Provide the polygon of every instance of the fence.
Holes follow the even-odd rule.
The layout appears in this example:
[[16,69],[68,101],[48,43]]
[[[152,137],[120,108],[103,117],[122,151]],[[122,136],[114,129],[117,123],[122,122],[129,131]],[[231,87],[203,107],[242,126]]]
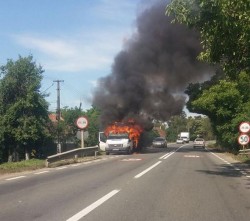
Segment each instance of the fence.
[[243,149],[239,151],[240,153],[238,154],[242,154],[240,155],[245,154],[250,156],[250,149]]

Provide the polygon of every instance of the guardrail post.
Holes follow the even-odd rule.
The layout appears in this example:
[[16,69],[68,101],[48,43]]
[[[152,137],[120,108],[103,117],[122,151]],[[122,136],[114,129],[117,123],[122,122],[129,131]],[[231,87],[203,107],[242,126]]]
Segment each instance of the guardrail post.
[[94,156],[96,160],[97,156],[98,151],[95,151],[95,156]]

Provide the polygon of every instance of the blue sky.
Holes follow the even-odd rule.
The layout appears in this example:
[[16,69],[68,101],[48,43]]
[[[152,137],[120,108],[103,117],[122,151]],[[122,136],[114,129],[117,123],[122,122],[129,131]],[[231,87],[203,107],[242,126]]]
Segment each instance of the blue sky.
[[61,85],[61,107],[67,106],[72,107],[78,106],[82,101],[82,108],[87,109],[91,107],[91,100],[92,92],[99,78],[106,76],[110,73],[115,55],[122,49],[124,43],[135,31],[135,21],[137,13],[143,8],[148,1],[134,0],[126,0],[122,1],[116,0],[0,0],[0,65],[5,65],[8,59],[16,60],[19,54],[24,57],[32,54],[36,62],[42,66],[45,71],[41,90],[51,94],[47,99],[50,104],[50,111],[56,111],[56,84],[53,80],[65,80]]

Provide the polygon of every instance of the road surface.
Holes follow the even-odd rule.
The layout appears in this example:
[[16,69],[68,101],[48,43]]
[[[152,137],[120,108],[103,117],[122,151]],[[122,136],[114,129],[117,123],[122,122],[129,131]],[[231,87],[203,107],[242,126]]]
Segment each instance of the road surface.
[[202,149],[192,149],[192,143],[182,145],[173,144],[163,149],[148,149],[147,153],[142,154],[105,156],[101,159],[89,162],[50,169],[45,169],[27,173],[18,174],[7,177],[0,177],[0,221],[75,221],[79,220],[92,221],[176,221],[250,221],[250,170],[237,164],[225,154],[215,153]]

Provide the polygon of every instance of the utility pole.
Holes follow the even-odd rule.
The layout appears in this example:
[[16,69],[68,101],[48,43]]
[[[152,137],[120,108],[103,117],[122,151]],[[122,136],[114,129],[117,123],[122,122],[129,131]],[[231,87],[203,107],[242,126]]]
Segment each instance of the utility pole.
[[52,82],[57,82],[57,103],[56,118],[58,122],[57,127],[57,153],[61,153],[61,144],[60,139],[59,124],[61,116],[60,103],[60,82],[64,82],[64,80],[55,80]]

